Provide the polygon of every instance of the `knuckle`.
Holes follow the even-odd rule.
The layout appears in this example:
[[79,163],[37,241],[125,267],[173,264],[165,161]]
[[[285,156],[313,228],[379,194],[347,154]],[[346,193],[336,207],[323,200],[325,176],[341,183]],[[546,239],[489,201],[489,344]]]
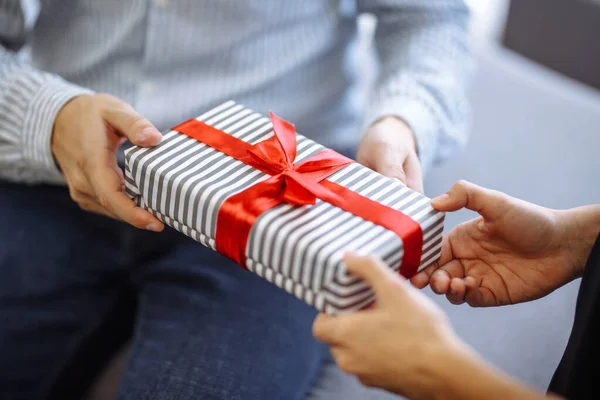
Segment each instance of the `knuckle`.
[[[474,298],[469,298],[467,296],[466,300],[466,303],[471,307],[479,307],[480,305],[480,303]],[[447,317],[446,316],[447,320],[446,322],[449,323],[449,318]]]
[[374,385],[374,384],[373,380],[369,377],[365,375],[360,375],[357,377],[361,385],[368,387],[373,387]]
[[138,130],[140,131],[149,126],[150,126],[149,121],[145,118],[141,116],[141,115],[128,113],[129,119],[128,124],[130,129],[133,130]]
[[365,261],[369,264],[374,264],[378,263],[378,259],[375,255],[371,254],[369,254],[365,256]]
[[111,209],[110,208],[110,203],[107,197],[103,195],[98,195],[100,196],[97,196],[98,203],[102,206],[101,207],[107,210]]
[[117,101],[120,102],[120,100],[114,96],[110,94],[106,93],[99,93],[95,95],[95,97],[96,99],[101,101],[104,102],[113,102]]
[[85,169],[88,164],[86,158],[80,158],[76,160],[76,164],[79,169],[81,170],[85,170]]
[[469,188],[470,184],[469,182],[463,179],[460,179],[456,184],[457,187],[461,189],[465,190]]
[[86,181],[83,177],[76,175],[71,179],[71,186],[80,193],[83,194],[85,193],[85,189],[87,185]]
[[388,164],[388,165],[384,167],[384,170],[388,173],[386,174],[392,177],[396,177],[400,179],[404,182],[406,179],[406,174],[403,167],[401,165],[395,164]]
[[355,363],[352,362],[350,358],[344,355],[343,355],[338,358],[337,362],[340,369],[344,372],[351,374],[355,374],[356,372]]
[[92,208],[91,204],[87,201],[81,201],[77,203],[80,209],[84,210],[85,211],[91,211],[92,209]]
[[348,332],[348,328],[346,324],[340,323],[342,324],[338,324],[335,329],[335,335],[338,339],[342,340],[347,336]]
[[319,340],[322,340],[323,338],[323,333],[321,323],[320,325],[319,320],[316,320],[312,327],[313,336]]
[[145,228],[145,219],[144,217],[140,215],[137,215],[132,218],[130,223],[136,227],[141,229]]
[[69,194],[71,198],[74,202],[79,203],[79,198],[80,200],[79,193],[72,187],[70,187],[69,190]]
[[350,325],[346,324],[340,324],[337,328],[335,334],[337,340],[343,342],[350,338],[352,334],[352,329]]

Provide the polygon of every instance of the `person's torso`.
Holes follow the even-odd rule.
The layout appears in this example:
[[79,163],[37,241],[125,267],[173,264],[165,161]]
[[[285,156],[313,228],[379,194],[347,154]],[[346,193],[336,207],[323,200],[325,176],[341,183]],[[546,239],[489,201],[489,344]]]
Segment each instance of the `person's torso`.
[[96,91],[111,93],[128,102],[163,130],[228,99],[233,99],[263,113],[271,109],[297,124],[299,131],[328,145],[335,145],[356,139],[362,103],[355,88],[358,78],[354,65],[352,49],[357,30],[355,14],[337,0],[101,0],[42,0],[41,11],[32,36],[31,49],[33,63],[38,68],[59,74],[68,80]]
[[600,378],[600,370],[598,366],[600,358],[600,345],[598,341],[600,337],[600,235],[597,240],[587,261],[578,296],[574,323],[567,347],[560,363],[552,379],[549,390],[570,400],[585,399],[600,399],[600,389],[598,385]]

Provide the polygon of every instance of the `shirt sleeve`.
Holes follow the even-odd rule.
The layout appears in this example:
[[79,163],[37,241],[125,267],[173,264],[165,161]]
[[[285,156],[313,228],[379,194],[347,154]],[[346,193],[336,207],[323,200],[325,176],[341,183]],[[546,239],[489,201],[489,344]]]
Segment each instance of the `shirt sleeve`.
[[376,18],[375,45],[379,59],[379,77],[370,101],[365,120],[365,128],[384,116],[396,116],[407,122],[414,132],[420,159],[424,169],[447,158],[454,151],[466,142],[470,112],[466,98],[466,85],[473,68],[468,29],[470,16],[469,7],[461,0],[358,0],[359,12],[373,14]]
[[55,118],[62,106],[75,96],[92,92],[68,82],[56,75],[41,71],[33,67],[23,51],[27,36],[24,11],[20,0],[0,0],[0,179],[32,184],[37,183],[63,183],[64,179],[55,164],[50,147],[51,136]]

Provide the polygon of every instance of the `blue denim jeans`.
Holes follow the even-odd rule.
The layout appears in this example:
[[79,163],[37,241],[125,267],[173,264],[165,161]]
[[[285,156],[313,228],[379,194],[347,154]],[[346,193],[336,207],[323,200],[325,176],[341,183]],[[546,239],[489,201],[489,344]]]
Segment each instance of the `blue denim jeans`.
[[104,217],[83,212],[71,200],[66,189],[47,186],[33,187],[0,182],[0,398],[13,400],[36,398],[56,379],[57,372],[99,322],[115,305],[115,298],[124,286],[132,288],[137,300],[134,318],[131,351],[119,390],[118,399],[302,399],[312,385],[328,353],[327,349],[312,338],[311,327],[316,312],[304,303],[181,234],[168,228],[160,234],[139,230]]

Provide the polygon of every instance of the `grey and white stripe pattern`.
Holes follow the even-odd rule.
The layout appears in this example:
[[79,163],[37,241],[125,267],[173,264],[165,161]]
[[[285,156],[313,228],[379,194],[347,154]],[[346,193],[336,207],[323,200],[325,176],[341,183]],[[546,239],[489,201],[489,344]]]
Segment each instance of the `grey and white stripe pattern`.
[[[263,113],[276,105],[279,114],[296,122],[302,132],[310,132],[311,138],[330,147],[349,150],[358,143],[363,117],[365,126],[385,115],[394,115],[404,119],[412,128],[417,139],[421,164],[425,169],[432,161],[447,157],[466,137],[467,109],[463,87],[469,72],[468,10],[463,0],[416,1],[412,0],[229,0],[209,1],[187,0],[0,0],[0,179],[31,183],[66,183],[54,161],[50,146],[55,118],[63,106],[74,97],[93,92],[107,92],[128,103],[162,130],[231,98],[239,99]],[[358,39],[356,19],[360,13],[370,13],[378,19],[375,43],[379,57],[381,76],[369,102],[365,101],[369,90],[364,79],[373,59],[372,54],[354,54],[365,47]]]
[[[372,301],[373,294],[366,284],[347,274],[340,260],[344,251],[351,250],[379,255],[392,268],[397,270],[403,257],[403,246],[399,237],[394,233],[322,201],[318,201],[314,206],[302,206],[280,205],[262,214],[252,228],[246,251],[248,269],[322,311],[333,313],[358,309]],[[206,246],[215,249],[217,215],[222,203],[231,197],[270,176],[187,136],[175,131],[168,131],[160,145],[153,148],[133,147],[126,152],[126,191],[140,206],[145,208],[169,225]],[[441,248],[444,214],[432,209],[428,198],[355,162],[330,176],[329,180],[408,215],[422,225],[424,240],[421,269],[436,260]],[[230,100],[196,118],[248,143],[255,144],[273,135],[270,119]],[[321,151],[324,147],[299,134],[297,140],[297,163]]]

